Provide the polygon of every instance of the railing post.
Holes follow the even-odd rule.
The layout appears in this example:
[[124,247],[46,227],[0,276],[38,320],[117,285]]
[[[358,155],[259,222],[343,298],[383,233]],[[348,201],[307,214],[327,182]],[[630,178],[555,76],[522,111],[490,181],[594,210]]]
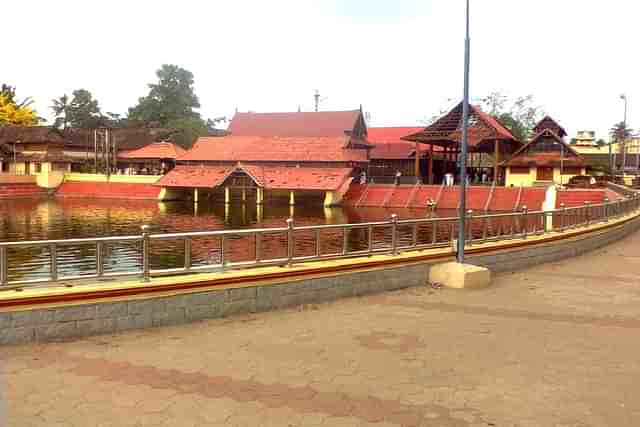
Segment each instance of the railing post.
[[527,206],[523,206],[522,209],[522,226],[523,238],[525,239],[527,238],[528,230],[528,210]]
[[345,227],[343,227],[343,237],[342,252],[342,256],[347,255],[348,251],[349,236],[348,235],[348,229],[345,225]]
[[290,267],[292,266],[294,254],[294,222],[293,218],[289,218],[286,220],[287,228],[287,266]]
[[561,211],[560,218],[560,230],[561,232],[565,231],[566,219],[566,207],[564,203],[561,203],[560,206]]
[[150,282],[150,255],[149,257],[150,248],[149,225],[141,225],[142,235],[142,262],[143,278],[145,282]]
[[604,222],[607,223],[608,221],[609,200],[607,196],[605,196],[603,200],[603,210]]
[[184,270],[187,271],[191,270],[192,262],[192,242],[191,238],[187,237],[184,240]]
[[585,226],[589,226],[590,222],[590,216],[589,201],[585,201],[584,204],[584,209],[585,215],[584,213],[585,221]]
[[321,255],[321,230],[316,228],[315,233],[315,255],[318,259]]
[[58,280],[58,274],[57,251],[57,244],[53,243],[49,245],[50,253],[50,271],[51,281],[55,281],[54,282]]
[[373,251],[373,225],[368,225],[367,230],[368,228],[368,233],[367,252],[369,256],[371,256]]
[[391,241],[392,247],[392,255],[395,256],[398,254],[397,249],[397,229],[398,217],[396,214],[392,214],[391,217],[392,227],[391,225],[392,233],[392,243]]
[[0,285],[8,285],[8,262],[7,247],[0,247]]
[[226,240],[224,235],[222,235],[220,239],[220,259],[221,269],[224,271],[226,267],[227,263],[226,244]]
[[102,242],[97,242],[96,247],[96,273],[98,277],[102,277],[104,274],[104,243]]
[[414,223],[412,229],[412,247],[417,247],[418,243],[418,223]]
[[432,244],[434,244],[434,246],[437,242],[437,235],[438,225],[439,221],[437,219],[432,221]]
[[258,231],[255,235],[255,256],[256,262],[260,262],[262,257],[262,233]]
[[466,224],[467,228],[468,244],[471,245],[473,241],[473,231],[472,224],[473,214],[473,210],[469,209],[466,213],[467,213],[467,220],[465,224]]

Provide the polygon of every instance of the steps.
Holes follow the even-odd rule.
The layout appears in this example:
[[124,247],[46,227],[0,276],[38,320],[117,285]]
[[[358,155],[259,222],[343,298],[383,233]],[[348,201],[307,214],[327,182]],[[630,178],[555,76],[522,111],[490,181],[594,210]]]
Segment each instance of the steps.
[[56,192],[56,196],[67,197],[106,198],[133,199],[157,199],[159,195],[161,188],[151,184],[129,183],[97,182],[78,182],[70,181],[62,184]]
[[517,207],[517,210],[521,210],[525,205],[529,211],[533,211],[542,210],[543,205],[546,197],[546,189],[542,188],[524,188],[521,198]]
[[0,186],[0,198],[26,197],[47,196],[48,194],[48,190],[43,188],[38,187],[36,184],[4,184]]
[[586,191],[582,190],[565,190],[561,191],[558,191],[556,201],[556,208],[559,208],[563,204],[568,208],[582,206],[587,202],[592,203],[590,204],[602,203],[604,198],[607,194],[606,190],[590,190]]
[[406,207],[408,203],[413,191],[415,188],[415,186],[396,186],[388,200],[385,206],[390,207],[402,208]]
[[407,207],[419,208],[423,208],[427,207],[427,203],[430,199],[435,202],[438,197],[438,194],[440,190],[440,186],[421,185],[416,191],[413,198],[409,203]]
[[515,188],[495,187],[492,199],[489,205],[489,211],[512,211],[517,208],[519,188]]
[[390,191],[395,187],[394,185],[376,184],[371,184],[367,186],[367,190],[366,192],[359,202],[358,206],[367,207],[382,207],[387,199]]

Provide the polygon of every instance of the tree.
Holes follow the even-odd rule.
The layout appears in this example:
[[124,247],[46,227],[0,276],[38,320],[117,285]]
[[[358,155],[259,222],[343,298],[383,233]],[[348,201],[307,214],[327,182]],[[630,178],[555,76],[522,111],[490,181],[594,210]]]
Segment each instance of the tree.
[[139,98],[137,105],[129,109],[128,120],[130,126],[137,126],[171,128],[171,138],[180,145],[187,148],[191,146],[197,137],[207,135],[209,122],[205,122],[196,110],[201,106],[194,90],[194,77],[192,73],[176,65],[170,65],[164,64],[156,73],[159,82],[148,85],[150,90],[147,96]]
[[614,125],[610,130],[610,134],[613,140],[617,142],[624,142],[632,136],[632,131],[625,122],[619,122]]
[[496,91],[478,100],[483,110],[495,117],[510,130],[516,139],[524,142],[530,138],[533,129],[539,120],[541,120],[544,114],[542,108],[534,104],[534,99],[532,95],[518,97],[514,99],[510,99],[498,91]]
[[69,126],[77,128],[87,128],[91,129],[104,125],[105,119],[100,110],[97,100],[93,99],[92,95],[86,88],[73,91],[71,101],[66,94],[52,101],[52,109],[56,117],[54,125],[57,127],[67,128]]
[[51,110],[53,111],[55,117],[54,124],[55,127],[65,129],[68,127],[70,113],[69,110],[70,108],[68,96],[65,94],[58,98],[52,100]]
[[25,98],[22,102],[17,101],[16,92],[15,88],[6,84],[3,84],[0,89],[0,125],[36,126],[41,120],[30,106],[33,101],[29,98]]

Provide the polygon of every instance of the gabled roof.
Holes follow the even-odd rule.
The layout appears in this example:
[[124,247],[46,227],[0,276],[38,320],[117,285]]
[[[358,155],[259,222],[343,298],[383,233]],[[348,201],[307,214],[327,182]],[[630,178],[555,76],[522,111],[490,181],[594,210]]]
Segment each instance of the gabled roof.
[[175,159],[184,155],[187,151],[175,144],[170,142],[153,142],[141,148],[134,150],[123,152],[117,155],[119,158],[128,159]]
[[[568,144],[554,132],[548,129],[544,129],[543,131],[539,132],[526,144],[513,154],[510,160],[503,162],[503,165],[510,166],[530,165],[545,166],[551,166],[560,164],[561,162],[568,166],[585,166],[586,162],[584,158]],[[565,151],[564,157],[561,151],[531,152],[530,148],[548,138],[552,139],[563,146]]]
[[155,186],[187,188],[214,188],[222,185],[228,177],[235,173],[243,173],[247,175],[260,187],[268,189],[334,191],[340,188],[350,176],[353,170],[352,168],[306,168],[275,166],[264,166],[241,164],[230,166],[205,166],[179,165],[155,183]]
[[61,131],[55,127],[45,126],[19,126],[10,125],[6,126],[0,126],[0,145],[4,144],[23,143],[53,143],[64,144],[67,140]]
[[177,160],[181,161],[215,161],[240,162],[367,162],[367,150],[348,148],[348,138],[343,135],[339,137],[267,137],[245,136],[207,137],[199,138],[192,149]]
[[552,130],[555,134],[561,138],[563,138],[568,135],[564,128],[557,123],[554,119],[547,115],[539,122],[536,125],[533,129],[534,133],[538,134],[539,133],[546,129]]
[[[409,142],[401,139],[401,138],[414,133],[422,131],[424,127],[378,127],[378,128],[368,128],[368,141],[375,146],[370,152],[370,159],[375,160],[390,159],[408,159],[415,155],[415,143]],[[437,151],[442,151],[441,147],[435,147]]]
[[[412,141],[443,146],[458,145],[462,138],[462,123],[463,103],[460,103],[448,113],[429,126],[420,131],[402,138],[408,141]],[[483,147],[483,143],[490,143],[497,140],[515,145],[520,144],[507,128],[495,118],[484,112],[477,106],[470,105],[469,130],[468,146],[472,149],[478,150],[489,147]]]
[[[360,109],[350,111],[318,112],[270,113],[258,113],[250,112],[246,113],[236,112],[229,126],[228,131],[232,136],[293,137],[338,137],[350,133],[360,125],[365,124]],[[366,136],[366,124],[364,130]]]

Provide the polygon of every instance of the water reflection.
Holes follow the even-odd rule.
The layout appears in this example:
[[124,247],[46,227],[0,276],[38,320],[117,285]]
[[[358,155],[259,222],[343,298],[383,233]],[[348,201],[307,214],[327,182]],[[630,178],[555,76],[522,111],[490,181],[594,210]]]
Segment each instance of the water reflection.
[[[18,199],[0,201],[0,241],[11,241],[98,237],[103,236],[140,234],[140,225],[149,224],[152,232],[177,232],[264,227],[284,227],[286,218],[292,215],[297,225],[335,224],[387,220],[393,212],[404,218],[415,218],[428,216],[427,210],[364,208],[325,208],[316,204],[289,206],[285,204],[257,206],[253,203],[238,203],[227,205],[204,203],[164,202],[128,200],[110,200],[65,198],[44,200]],[[9,250],[9,280],[46,277],[49,267],[49,253],[47,249],[34,249],[27,248]],[[96,250],[94,245],[62,247],[58,249],[59,271],[61,275],[91,274],[96,270],[95,258]],[[136,244],[112,244],[105,248],[105,272],[121,272],[141,268],[140,251]],[[157,242],[152,247],[151,268],[179,267],[184,264],[183,241]],[[200,265],[220,261],[220,239],[203,238],[194,240],[192,252],[193,264]],[[253,237],[236,237],[229,242],[227,256],[234,261],[249,260],[255,258],[255,241]],[[282,233],[264,235],[262,250],[265,257],[286,256],[286,236]],[[322,233],[322,253],[340,252],[343,239],[342,231],[329,230]],[[315,234],[300,231],[296,236],[296,255],[312,255],[315,251]],[[368,241],[365,228],[350,230],[347,239],[351,250],[365,249]],[[374,246],[379,246],[390,239],[389,230],[378,229],[374,235]],[[402,239],[411,239],[411,230],[400,232]]]

